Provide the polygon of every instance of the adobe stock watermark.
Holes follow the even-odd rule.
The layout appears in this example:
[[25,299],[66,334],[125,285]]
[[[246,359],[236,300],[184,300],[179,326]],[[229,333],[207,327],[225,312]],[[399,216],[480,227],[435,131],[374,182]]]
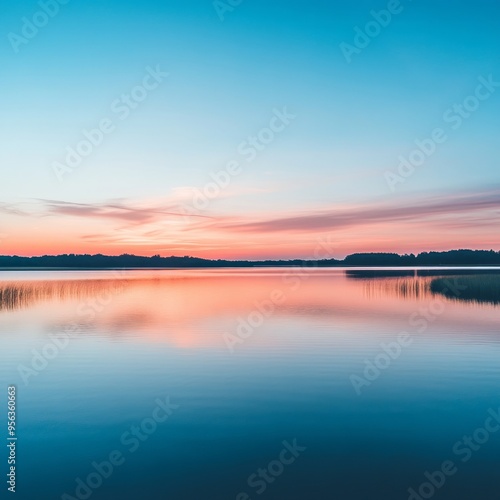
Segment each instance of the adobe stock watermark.
[[399,164],[396,170],[387,170],[384,174],[385,179],[390,190],[395,193],[397,185],[405,183],[416,172],[417,168],[423,166],[428,159],[437,151],[439,146],[445,143],[449,140],[451,132],[459,130],[465,122],[473,116],[479,109],[483,103],[492,97],[500,86],[500,82],[494,80],[494,76],[490,74],[488,77],[480,76],[478,78],[479,83],[472,94],[468,95],[461,103],[456,103],[445,111],[442,116],[443,122],[451,129],[447,131],[445,127],[438,127],[433,129],[429,136],[423,139],[416,139],[414,142],[416,146],[407,156],[400,155],[398,159]]
[[224,22],[226,13],[232,13],[235,9],[237,7],[243,3],[243,0],[214,0],[212,4],[221,22]]
[[339,46],[347,62],[351,63],[353,59],[354,55],[358,55],[371,44],[372,40],[379,36],[383,30],[388,27],[394,17],[402,13],[404,9],[404,7],[399,0],[389,0],[385,9],[379,11],[371,10],[370,14],[372,18],[363,28],[356,26],[354,28],[354,38],[352,43],[342,42]]
[[68,4],[70,0],[40,0],[37,4],[40,9],[35,12],[30,18],[24,16],[21,20],[22,24],[20,31],[20,35],[11,31],[7,36],[12,48],[15,53],[19,53],[21,46],[26,45],[37,36],[41,29],[45,28],[49,24],[50,20],[57,16],[60,11],[61,6]]
[[114,118],[117,117],[119,121],[125,121],[131,114],[142,103],[146,100],[151,92],[157,89],[170,74],[161,70],[160,65],[156,65],[155,68],[148,66],[140,84],[133,87],[128,93],[124,93],[110,104],[110,110],[114,117],[109,116],[100,119],[95,128],[87,129],[83,129],[81,133],[82,139],[73,146],[67,146],[64,162],[53,162],[52,167],[54,173],[59,181],[62,182],[66,174],[71,173],[80,166],[84,159],[90,156],[95,150],[103,144],[107,136],[112,133],[118,128]]
[[225,168],[209,174],[212,180],[205,185],[202,189],[194,188],[192,200],[189,206],[183,206],[179,208],[179,211],[189,217],[207,209],[212,201],[220,196],[223,191],[229,187],[233,179],[243,173],[244,167],[242,158],[247,165],[253,163],[261,153],[267,149],[276,139],[279,135],[283,133],[298,116],[289,112],[287,105],[280,110],[276,108],[272,110],[272,115],[267,125],[254,135],[248,137],[242,142],[237,147],[238,158],[230,161],[226,164]]
[[[17,371],[25,386],[29,385],[31,377],[36,377],[46,369],[70,344],[71,340],[79,337],[83,332],[81,326],[76,322],[72,322],[61,331],[47,335],[51,341],[46,342],[41,349],[31,349],[32,355],[29,366],[22,364],[18,364]],[[110,305],[114,299],[116,295],[123,291],[124,285],[100,293],[81,302],[77,308],[77,316],[85,321],[91,321],[104,311],[106,307]],[[119,271],[115,271],[117,277],[123,276]]]
[[[475,453],[488,443],[492,435],[500,431],[500,408],[496,410],[492,409],[487,410],[489,415],[486,419],[482,427],[477,428],[469,435],[464,435],[461,440],[457,441],[452,447],[453,459],[445,460],[435,472],[425,471],[424,475],[425,479],[417,488],[410,487],[408,490],[409,495],[408,500],[428,500],[434,496],[436,492],[443,488],[449,478],[453,476],[458,472],[460,464],[464,464],[470,461]],[[457,462],[455,457],[460,457],[460,462]]]
[[[381,343],[381,348],[379,353],[372,359],[364,359],[364,368],[361,375],[356,374],[352,374],[349,379],[357,396],[361,395],[363,387],[370,387],[402,354],[407,347],[411,346],[414,340],[413,336],[409,332],[405,331],[400,333],[394,341],[387,343]],[[432,323],[433,323],[445,312],[446,306],[446,299],[440,297],[436,297],[426,306],[420,307],[419,310],[411,314],[408,321],[410,327],[415,328],[415,333],[421,334],[427,331]],[[454,296],[459,297],[467,287],[463,285],[459,285],[456,281],[446,280],[446,288],[442,291],[445,293],[451,291]]]
[[333,253],[338,247],[338,242],[333,242],[331,236],[327,235],[326,237],[320,238],[314,252],[314,261],[306,261],[300,266],[296,266],[289,268],[285,268],[286,270],[282,277],[282,281],[287,286],[284,288],[273,288],[266,299],[254,303],[254,309],[246,316],[238,316],[237,323],[234,333],[225,332],[223,336],[226,346],[231,353],[235,353],[235,347],[243,344],[254,335],[256,331],[260,329],[268,319],[272,317],[280,305],[284,304],[292,292],[297,291],[303,282],[309,278],[312,274],[312,270],[319,268],[318,261],[333,258]]
[[413,339],[408,332],[401,332],[397,337],[396,341],[381,344],[381,352],[374,357],[373,361],[367,359],[364,361],[365,365],[362,376],[354,374],[350,376],[351,383],[357,395],[361,395],[363,387],[368,387],[381,376],[381,373],[390,367],[392,363],[400,357],[405,347],[409,346],[413,343]]
[[148,440],[157,430],[160,424],[164,423],[181,406],[171,403],[168,396],[163,400],[158,397],[155,401],[156,405],[152,412],[150,417],[146,417],[137,425],[133,425],[121,435],[120,440],[121,447],[111,451],[103,462],[95,462],[90,463],[91,471],[84,479],[78,477],[74,480],[76,484],[73,496],[65,492],[61,497],[61,500],[86,500],[90,498],[94,492],[102,486],[105,480],[110,478],[116,468],[121,467],[126,462],[127,456],[136,452],[141,446],[141,444]]
[[[247,482],[248,486],[254,490],[257,495],[262,495],[273,482],[284,473],[286,467],[292,465],[297,459],[307,448],[297,444],[297,439],[294,439],[291,445],[287,440],[282,442],[283,448],[279,454],[278,458],[268,463],[266,467],[259,469],[248,477]],[[252,497],[247,492],[241,492],[236,496],[236,500],[251,500]]]

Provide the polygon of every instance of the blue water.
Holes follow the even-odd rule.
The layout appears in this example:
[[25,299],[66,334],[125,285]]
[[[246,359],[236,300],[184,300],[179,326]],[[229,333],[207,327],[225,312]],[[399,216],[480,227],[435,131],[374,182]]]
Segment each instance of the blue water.
[[[500,307],[490,302],[454,299],[429,292],[429,276],[358,277],[342,270],[263,270],[80,272],[3,272],[0,277],[1,410],[5,415],[1,438],[7,442],[7,386],[17,386],[16,499],[38,500],[69,498],[202,500],[301,499],[384,500],[418,498],[486,500],[499,498],[500,425],[490,418],[487,434],[481,431],[493,410],[500,410]],[[441,470],[444,461],[453,461],[454,474],[434,474],[434,486],[424,474]],[[363,370],[377,358],[385,366],[368,381]],[[118,465],[104,465],[97,474],[92,463],[110,462],[110,454]],[[389,343],[398,353],[393,358],[383,354]],[[8,451],[6,447],[0,461],[6,475]],[[404,345],[394,347],[401,332],[406,332]],[[352,377],[366,380],[357,391]],[[9,495],[6,482],[1,495]],[[473,440],[458,445],[468,435]]]

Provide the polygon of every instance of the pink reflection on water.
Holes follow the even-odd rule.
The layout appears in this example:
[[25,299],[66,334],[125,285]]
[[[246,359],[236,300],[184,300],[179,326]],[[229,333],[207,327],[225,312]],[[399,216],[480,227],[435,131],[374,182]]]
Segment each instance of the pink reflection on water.
[[486,305],[457,303],[433,294],[429,287],[432,278],[411,276],[393,278],[351,279],[341,270],[271,269],[267,270],[151,271],[127,271],[119,277],[111,273],[70,273],[62,279],[53,273],[45,277],[26,272],[26,279],[5,280],[0,282],[0,321],[9,321],[9,318],[42,325],[47,330],[61,329],[68,324],[77,323],[79,334],[105,336],[111,340],[139,339],[149,342],[166,342],[183,349],[202,348],[225,348],[224,333],[235,334],[242,321],[248,323],[260,316],[266,320],[254,330],[261,332],[258,341],[263,344],[280,341],[272,334],[288,322],[297,323],[307,318],[335,331],[341,328],[346,331],[379,331],[407,323],[412,314],[419,314],[435,300],[446,305],[438,320],[443,327],[476,329],[479,325],[499,321],[498,308]]

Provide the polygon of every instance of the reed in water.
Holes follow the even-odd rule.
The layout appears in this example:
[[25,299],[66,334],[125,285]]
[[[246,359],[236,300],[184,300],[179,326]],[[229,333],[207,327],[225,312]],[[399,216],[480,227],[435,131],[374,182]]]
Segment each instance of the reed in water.
[[453,291],[450,287],[450,278],[436,278],[430,283],[430,288],[433,293],[443,295],[450,299],[456,299],[454,300],[500,305],[500,275],[496,274],[491,275],[482,275],[460,276],[453,278]]

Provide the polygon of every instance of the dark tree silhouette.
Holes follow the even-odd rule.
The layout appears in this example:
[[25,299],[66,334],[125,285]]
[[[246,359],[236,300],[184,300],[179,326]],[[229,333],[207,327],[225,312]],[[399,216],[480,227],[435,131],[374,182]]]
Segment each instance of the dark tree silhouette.
[[171,268],[264,267],[283,267],[287,266],[308,267],[382,267],[449,266],[500,266],[500,252],[480,250],[455,250],[446,252],[425,252],[418,255],[400,255],[393,253],[360,253],[347,256],[344,260],[329,259],[317,261],[313,260],[277,260],[256,261],[238,260],[234,261],[226,260],[210,260],[187,256],[181,257],[174,256],[162,257],[158,255],[148,257],[125,254],[119,256],[66,254],[55,256],[23,257],[17,256],[0,256],[0,269],[15,268],[82,269],[145,268]]

